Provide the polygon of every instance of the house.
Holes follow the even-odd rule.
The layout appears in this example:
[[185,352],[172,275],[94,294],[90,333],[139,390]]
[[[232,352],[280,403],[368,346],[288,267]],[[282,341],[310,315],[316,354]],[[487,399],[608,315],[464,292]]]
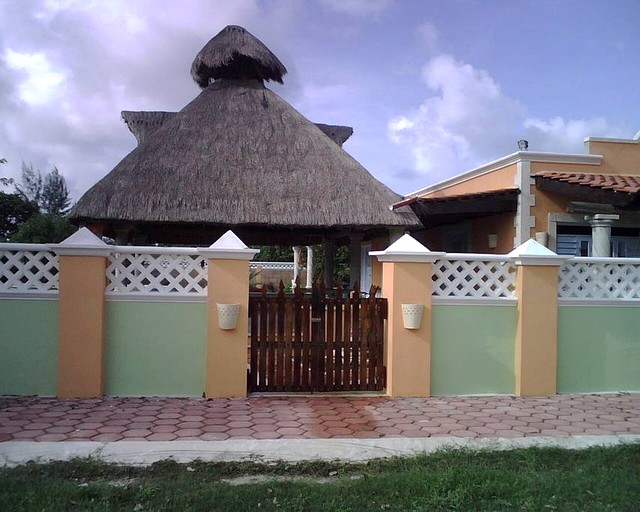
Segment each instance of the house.
[[411,193],[392,207],[411,206],[426,228],[420,237],[429,248],[448,252],[507,253],[530,238],[534,238],[559,254],[581,256],[640,257],[640,133],[633,139],[585,138],[585,154],[574,154],[527,151],[528,142],[519,140],[521,150],[453,177]]

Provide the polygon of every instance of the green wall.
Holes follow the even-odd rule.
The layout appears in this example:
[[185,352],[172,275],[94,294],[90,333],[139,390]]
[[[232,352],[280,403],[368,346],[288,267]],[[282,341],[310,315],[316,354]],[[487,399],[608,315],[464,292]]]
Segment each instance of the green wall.
[[57,391],[58,337],[58,300],[6,299],[2,298],[0,302],[0,394],[55,396]]
[[558,392],[640,391],[640,307],[602,306],[560,306],[558,314]]
[[436,395],[461,394],[514,393],[515,384],[514,364],[515,354],[515,341],[517,325],[517,306],[465,305],[433,305],[431,381],[431,394]]
[[200,396],[204,392],[207,319],[205,303],[119,302],[109,300],[106,304],[105,331],[105,395],[135,395]]

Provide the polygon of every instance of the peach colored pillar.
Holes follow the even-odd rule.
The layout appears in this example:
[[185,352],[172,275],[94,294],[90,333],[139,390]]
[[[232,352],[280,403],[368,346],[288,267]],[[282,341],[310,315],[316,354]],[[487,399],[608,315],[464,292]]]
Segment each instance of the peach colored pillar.
[[59,335],[58,358],[58,396],[62,398],[85,397],[100,397],[103,393],[103,335],[106,256],[111,252],[108,246],[86,228],[83,228],[63,242],[52,247],[59,256]]
[[530,239],[510,253],[517,267],[516,290],[518,301],[518,320],[515,353],[515,394],[522,396],[538,396],[551,395],[557,393],[557,322],[558,268],[567,258],[554,253],[534,240]]
[[[249,289],[249,262],[258,251],[248,248],[232,231],[228,231],[210,247],[199,252],[208,258],[208,317],[205,392],[207,397],[244,397],[247,393],[248,305]],[[219,323],[218,304],[238,304],[240,308],[237,323],[234,328],[226,329],[221,328]]]
[[[395,397],[430,397],[431,351],[431,319],[432,263],[444,253],[433,253],[406,233],[384,251],[370,252],[382,262],[382,294],[388,301],[387,342],[387,395]],[[422,321],[417,329],[404,328],[402,304],[417,304],[422,306]]]

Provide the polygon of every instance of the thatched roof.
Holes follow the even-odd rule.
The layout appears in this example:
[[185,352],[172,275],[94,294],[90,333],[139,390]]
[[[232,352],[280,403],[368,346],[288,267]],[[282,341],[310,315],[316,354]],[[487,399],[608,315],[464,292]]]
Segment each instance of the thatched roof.
[[271,80],[282,83],[282,78],[287,72],[286,68],[274,54],[258,39],[241,26],[227,26],[206,44],[197,55],[191,66],[191,75],[195,82],[202,88],[207,87],[210,81],[227,78],[238,79],[248,79]]
[[[409,207],[390,212],[389,206],[402,198],[381,183],[340,147],[352,132],[352,128],[313,124],[276,94],[266,88],[262,79],[235,79],[224,77],[210,84],[180,112],[123,112],[123,117],[140,144],[78,201],[70,216],[77,223],[103,221],[110,225],[160,226],[166,223],[184,226],[243,228],[263,230],[293,230],[329,234],[353,230],[367,232],[394,227],[419,228],[421,224]],[[207,44],[203,51],[208,63],[225,61],[221,54],[211,61],[219,49],[213,44],[220,35]],[[237,37],[246,44],[249,34],[232,28],[223,30],[223,42]],[[256,39],[251,36],[249,47],[256,47]]]
[[[127,125],[139,144],[148,136],[158,128],[168,119],[176,115],[176,112],[154,111],[122,111],[121,114],[123,120]],[[315,123],[318,128],[337,144],[341,147],[350,138],[353,133],[353,127]]]

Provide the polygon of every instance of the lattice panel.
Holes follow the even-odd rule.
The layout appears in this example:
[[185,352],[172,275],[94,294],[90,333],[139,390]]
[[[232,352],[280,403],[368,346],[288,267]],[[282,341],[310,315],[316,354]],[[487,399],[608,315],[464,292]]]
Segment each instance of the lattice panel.
[[109,258],[107,269],[107,292],[120,295],[135,294],[201,295],[207,295],[207,259],[197,254],[164,254],[142,253],[131,254],[123,253],[116,253]]
[[623,263],[567,262],[559,271],[559,297],[563,298],[584,299],[640,299],[640,265]]
[[434,266],[433,283],[433,295],[444,297],[500,298],[509,298],[514,297],[515,283],[515,267],[507,260],[480,260],[448,259],[444,258],[435,262]]
[[59,269],[58,258],[53,252],[45,250],[13,250],[1,249],[0,254],[0,292],[19,293],[41,293],[58,291],[58,279]]
[[261,266],[263,270],[289,270],[294,271],[294,262],[270,262],[252,261],[250,264],[250,269],[254,270]]

